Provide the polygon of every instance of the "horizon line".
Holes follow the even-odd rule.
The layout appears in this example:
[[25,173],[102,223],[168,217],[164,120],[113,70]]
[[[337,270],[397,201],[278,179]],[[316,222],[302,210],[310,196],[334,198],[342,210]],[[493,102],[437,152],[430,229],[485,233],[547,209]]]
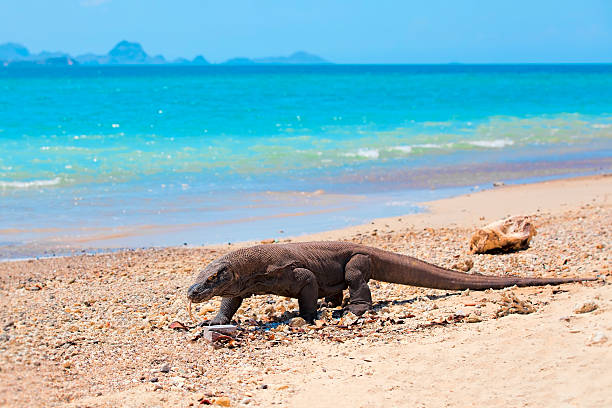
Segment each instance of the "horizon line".
[[[434,65],[438,66],[457,65],[463,65],[467,66],[472,65],[612,65],[612,61],[582,62],[482,62],[366,62],[362,63],[356,62],[348,62],[304,63],[265,63],[243,64],[225,64],[226,61],[220,62],[210,62],[204,65],[187,65],[175,64],[170,61],[167,63],[153,64],[147,63],[100,64],[96,65],[81,64],[69,66],[71,67],[85,67],[89,68],[112,67],[174,67],[178,66],[189,67],[223,66],[228,67],[250,67],[273,66],[282,66],[286,67],[297,66],[319,66],[323,67],[336,66],[418,66]],[[51,66],[31,64],[32,67],[48,68]]]

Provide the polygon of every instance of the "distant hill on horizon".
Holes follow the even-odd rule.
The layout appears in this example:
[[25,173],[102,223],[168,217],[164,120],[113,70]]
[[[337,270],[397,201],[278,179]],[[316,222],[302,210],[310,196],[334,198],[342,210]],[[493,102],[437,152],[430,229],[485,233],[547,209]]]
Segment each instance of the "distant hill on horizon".
[[[107,54],[101,55],[90,53],[73,57],[66,53],[60,52],[50,52],[44,51],[37,54],[31,54],[27,48],[20,44],[8,42],[0,45],[0,66],[51,66],[92,65],[185,65],[202,66],[211,64],[201,54],[190,60],[181,57],[171,61],[165,59],[162,55],[150,56],[144,50],[141,44],[123,40],[116,44]],[[319,56],[302,51],[298,51],[288,56],[258,58],[254,59],[244,58],[234,58],[221,63],[225,65],[239,65],[274,64],[278,65],[291,64],[301,64],[305,65],[318,64],[331,64]]]
[[68,56],[70,55],[60,52],[50,52],[46,51],[36,54],[31,54],[27,48],[19,43],[8,43],[0,44],[0,66],[17,65],[49,65],[53,66],[62,65],[74,65],[75,61]]
[[301,51],[299,51],[287,56],[258,58],[252,59],[241,57],[228,60],[222,63],[226,65],[243,65],[266,64],[280,65],[289,64],[298,65],[331,64],[330,62],[316,55]]

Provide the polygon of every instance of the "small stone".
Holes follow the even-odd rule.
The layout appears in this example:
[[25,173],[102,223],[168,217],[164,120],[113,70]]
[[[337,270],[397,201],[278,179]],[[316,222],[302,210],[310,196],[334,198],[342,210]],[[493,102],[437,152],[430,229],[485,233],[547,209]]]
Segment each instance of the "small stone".
[[474,265],[474,261],[470,258],[466,258],[464,259],[460,259],[454,263],[451,267],[453,269],[458,270],[463,272],[467,272],[471,270]]
[[237,326],[233,325],[212,325],[210,326],[203,326],[203,330],[208,331],[212,331],[224,334],[229,335],[235,334],[237,330]]
[[507,292],[502,294],[502,299],[498,302],[500,306],[494,315],[498,318],[512,314],[528,314],[532,313],[536,311],[535,307],[531,303],[531,302],[519,299],[513,292]]
[[608,339],[602,332],[597,332],[592,335],[587,344],[590,346],[590,345],[594,345],[601,344],[605,343]]
[[581,306],[575,309],[574,313],[580,314],[592,312],[598,308],[597,304],[593,302],[586,302]]
[[276,389],[279,390],[284,390],[289,388],[289,386],[287,385],[284,385],[280,386]]
[[258,387],[261,389],[268,389],[268,385],[267,384],[263,384]]
[[158,378],[156,377],[152,377],[149,381],[153,383],[154,383],[158,382]]
[[209,330],[205,328],[200,332],[202,338],[203,338],[209,342],[215,344],[228,343],[228,344],[234,341],[233,337],[223,334],[217,331]]
[[171,368],[169,364],[165,364],[161,366],[160,371],[160,372],[165,373],[166,373],[170,372]]
[[259,242],[262,244],[271,244],[275,243],[275,239],[265,239]]
[[359,316],[358,316],[353,313],[349,311],[342,318],[339,323],[340,325],[347,326],[353,325],[359,318]]
[[228,397],[222,396],[224,397],[218,397],[213,399],[213,403],[216,405],[227,407],[229,407],[231,404],[229,397]]
[[67,361],[62,364],[63,368],[68,369],[70,369],[72,366],[71,362]]
[[292,327],[301,327],[307,324],[307,323],[303,318],[299,317],[295,317],[289,321],[289,326]]
[[475,323],[480,322],[482,321],[480,317],[475,314],[471,313],[471,314],[467,316],[464,320],[467,323]]
[[175,384],[180,386],[184,384],[185,380],[184,378],[177,376],[170,378],[170,381]]

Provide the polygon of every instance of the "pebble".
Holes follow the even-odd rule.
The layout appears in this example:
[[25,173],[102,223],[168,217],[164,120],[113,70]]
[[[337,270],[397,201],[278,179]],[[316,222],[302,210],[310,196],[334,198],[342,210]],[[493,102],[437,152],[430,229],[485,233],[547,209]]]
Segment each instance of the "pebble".
[[177,376],[173,376],[175,377],[171,377],[170,380],[171,382],[177,385],[182,385],[185,383],[185,379],[181,377]]
[[228,335],[232,335],[236,333],[237,329],[237,325],[212,325],[210,326],[206,326],[202,327],[202,330],[207,331],[212,331]]
[[601,332],[597,332],[592,335],[587,343],[589,345],[593,345],[602,344],[606,342],[607,342],[608,338]]
[[598,305],[594,302],[587,302],[582,305],[578,307],[574,310],[574,313],[578,314],[582,314],[591,312],[597,309]]
[[451,269],[458,270],[463,272],[467,272],[471,270],[472,269],[474,265],[474,261],[470,258],[463,258],[465,259],[460,259],[456,262],[452,264]]
[[357,322],[358,318],[360,317],[356,315],[349,311],[345,313],[345,314],[340,320],[339,324],[341,325],[348,326],[352,325]]
[[169,364],[166,364],[162,365],[159,371],[163,373],[167,373],[171,371],[171,368]]
[[292,327],[301,327],[307,324],[307,322],[301,317],[294,317],[296,318],[292,318],[289,322],[289,326]]
[[224,397],[218,397],[213,399],[213,403],[216,405],[227,407],[231,406],[231,402],[229,397],[228,397],[222,396]]
[[467,316],[464,320],[467,323],[474,323],[481,322],[482,320],[480,317],[475,314],[471,313],[471,314]]

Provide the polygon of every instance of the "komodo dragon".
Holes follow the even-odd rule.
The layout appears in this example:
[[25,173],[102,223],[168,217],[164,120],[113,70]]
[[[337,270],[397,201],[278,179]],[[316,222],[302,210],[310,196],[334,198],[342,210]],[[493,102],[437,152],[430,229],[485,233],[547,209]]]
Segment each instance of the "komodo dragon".
[[220,257],[208,265],[198,276],[195,283],[188,289],[188,297],[191,302],[197,303],[206,301],[215,296],[223,296],[219,312],[209,324],[228,324],[244,299],[254,294],[273,294],[298,299],[300,316],[311,323],[316,316],[318,298],[322,298],[336,306],[342,304],[342,291],[348,287],[350,295],[349,310],[359,316],[372,307],[371,294],[367,283],[371,279],[392,283],[447,290],[482,290],[490,288],[496,289],[512,286],[534,286],[596,280],[596,278],[541,278],[503,277],[467,274],[439,267],[415,258],[348,242],[305,242],[268,245],[259,245],[234,251]]

